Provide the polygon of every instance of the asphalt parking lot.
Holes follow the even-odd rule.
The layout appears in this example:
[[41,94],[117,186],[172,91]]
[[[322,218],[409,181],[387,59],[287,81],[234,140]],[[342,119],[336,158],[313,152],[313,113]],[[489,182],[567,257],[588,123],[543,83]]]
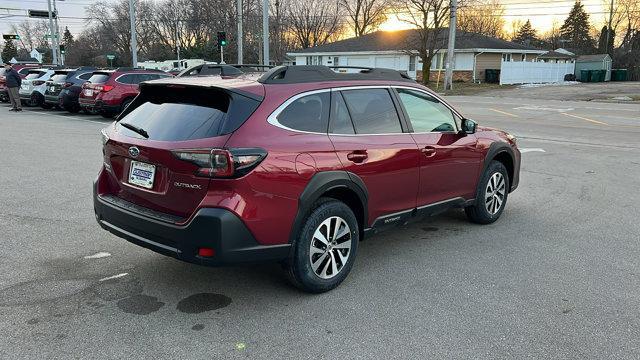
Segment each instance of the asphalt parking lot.
[[636,213],[640,199],[640,105],[482,97],[450,97],[449,101],[483,126],[499,127],[518,135],[523,154],[520,188],[510,196],[505,213],[497,223],[485,227],[468,223],[461,211],[452,211],[436,218],[377,235],[361,244],[353,272],[339,288],[321,295],[305,295],[287,284],[278,265],[220,268],[205,268],[176,261],[131,244],[100,229],[92,215],[91,184],[101,164],[99,129],[109,123],[100,117],[31,109],[15,114],[0,106],[0,359],[173,358],[216,359],[239,358],[439,358],[640,359],[640,225]]

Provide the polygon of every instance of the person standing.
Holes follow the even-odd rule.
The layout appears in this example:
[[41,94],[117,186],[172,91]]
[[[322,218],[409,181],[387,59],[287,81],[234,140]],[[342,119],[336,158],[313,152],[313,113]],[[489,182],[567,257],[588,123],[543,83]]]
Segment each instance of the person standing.
[[5,63],[5,69],[6,85],[8,89],[8,93],[9,97],[12,107],[9,111],[22,111],[21,102],[19,95],[19,89],[21,85],[21,78],[18,72],[13,68],[11,63]]

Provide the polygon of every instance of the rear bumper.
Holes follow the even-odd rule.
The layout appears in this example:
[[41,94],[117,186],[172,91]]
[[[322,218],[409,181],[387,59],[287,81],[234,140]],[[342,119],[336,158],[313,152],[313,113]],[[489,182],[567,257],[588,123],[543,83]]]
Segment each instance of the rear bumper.
[[[144,214],[137,210],[136,205],[120,201],[111,201],[108,197],[98,196],[94,183],[94,208],[96,219],[102,228],[132,243],[171,257],[187,262],[209,266],[284,260],[289,255],[290,245],[288,244],[266,246],[258,244],[251,233],[237,216],[228,210],[219,208],[201,208],[186,225],[176,225],[168,220],[155,217],[147,210]],[[213,257],[200,257],[197,250],[202,247],[213,248],[215,252]]]
[[55,105],[60,105],[60,102],[59,95],[47,94],[46,93],[44,99],[45,103]]

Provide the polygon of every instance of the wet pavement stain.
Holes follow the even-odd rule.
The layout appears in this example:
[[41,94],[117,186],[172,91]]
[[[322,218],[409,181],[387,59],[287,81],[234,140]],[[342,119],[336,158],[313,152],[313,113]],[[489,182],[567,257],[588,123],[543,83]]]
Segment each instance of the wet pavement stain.
[[438,231],[439,229],[436,227],[423,227],[422,230],[428,232]]
[[190,329],[197,331],[203,330],[205,326],[202,324],[196,324]]
[[147,315],[157,311],[166,304],[160,301],[155,297],[150,296],[146,295],[138,294],[119,300],[116,305],[124,312],[139,315]]
[[223,308],[231,304],[232,300],[228,297],[220,294],[208,293],[198,293],[190,296],[182,300],[177,304],[177,308],[180,312],[194,314]]

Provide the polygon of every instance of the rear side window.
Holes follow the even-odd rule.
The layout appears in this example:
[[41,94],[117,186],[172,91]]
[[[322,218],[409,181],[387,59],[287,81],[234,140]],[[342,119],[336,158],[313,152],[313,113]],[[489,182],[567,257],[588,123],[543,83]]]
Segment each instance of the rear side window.
[[117,79],[117,82],[124,84],[136,84],[140,82],[138,74],[124,74]]
[[109,78],[110,74],[98,73],[93,73],[93,74],[88,80],[89,82],[94,83],[105,83]]
[[277,116],[278,122],[282,125],[295,130],[310,132],[326,133],[329,115],[330,96],[330,92],[322,92],[301,97],[290,104]]
[[331,120],[329,129],[329,133],[336,134],[355,134],[354,128],[345,102],[340,92],[335,92],[332,96],[332,109]]
[[[168,89],[164,86],[146,87],[125,111],[124,116],[117,124],[125,122],[144,129],[149,135],[149,140],[168,141],[183,141],[213,137],[231,132],[244,123],[261,102],[250,98],[235,94],[231,94],[221,90],[197,88],[174,88]],[[130,137],[141,137],[138,134],[122,126],[118,125],[118,131]]]
[[42,72],[31,72],[24,78],[27,79],[36,79],[41,77],[46,73]]
[[55,74],[51,77],[50,81],[51,80],[54,82],[60,82],[64,81],[67,77],[67,74]]
[[359,134],[375,134],[402,133],[400,122],[396,109],[390,94],[387,89],[361,89],[343,91],[343,96],[354,124],[356,133]]
[[89,80],[91,78],[92,74],[93,73],[85,73],[77,77],[80,79],[85,80]]

